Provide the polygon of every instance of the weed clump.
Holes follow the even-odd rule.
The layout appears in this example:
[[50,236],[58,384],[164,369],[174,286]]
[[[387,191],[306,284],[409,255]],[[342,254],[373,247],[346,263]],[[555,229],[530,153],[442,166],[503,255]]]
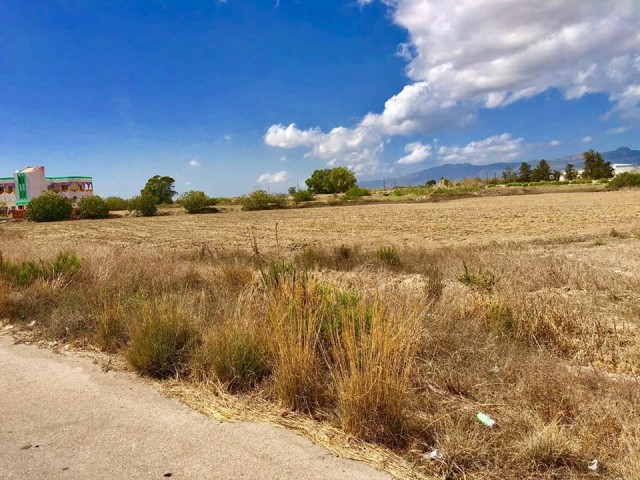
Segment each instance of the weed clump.
[[476,271],[472,271],[467,265],[466,261],[463,261],[463,273],[458,276],[458,280],[465,285],[477,289],[487,291],[491,291],[498,280],[494,273],[487,269],[479,269]]
[[376,258],[382,263],[389,268],[396,269],[401,267],[402,263],[400,256],[397,252],[393,246],[384,247],[384,246],[378,249],[375,253]]

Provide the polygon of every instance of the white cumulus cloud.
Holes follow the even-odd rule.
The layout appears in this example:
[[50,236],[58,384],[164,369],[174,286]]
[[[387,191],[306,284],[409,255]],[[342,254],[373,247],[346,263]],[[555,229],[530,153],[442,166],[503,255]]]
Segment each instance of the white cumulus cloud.
[[284,183],[288,181],[290,177],[288,171],[281,171],[274,173],[265,173],[259,176],[257,180],[258,184],[280,184]]
[[397,161],[398,164],[405,164],[409,165],[423,162],[429,158],[432,154],[432,146],[423,144],[419,142],[413,142],[415,143],[410,143],[405,146],[405,151],[408,154]]
[[200,166],[200,163],[198,158],[193,158],[189,163],[190,166],[192,167],[196,167]]
[[437,151],[438,159],[443,163],[460,163],[485,164],[499,162],[509,162],[517,159],[522,155],[524,147],[524,138],[513,138],[507,133],[502,134],[489,137],[483,140],[471,142],[465,146],[440,146]]
[[552,140],[549,144],[550,146],[555,147],[562,145],[560,144],[562,143],[558,140]]
[[586,136],[581,139],[583,141],[581,142],[587,143],[591,142],[593,140],[592,136]]
[[[616,117],[629,122],[640,122],[640,9],[636,0],[554,0],[538,1],[512,0],[380,0],[388,6],[393,22],[407,31],[408,39],[398,47],[398,54],[407,61],[408,84],[398,93],[386,101],[381,111],[368,113],[354,126],[341,126],[325,132],[317,128],[301,130],[294,125],[271,125],[264,138],[268,145],[284,148],[307,147],[308,155],[320,158],[331,164],[347,165],[357,172],[369,172],[378,166],[377,158],[390,137],[432,133],[470,125],[480,108],[498,108],[539,94],[551,88],[561,91],[567,99],[576,99],[591,93],[604,93],[614,105],[606,118]],[[361,6],[371,3],[367,0],[358,0]]]

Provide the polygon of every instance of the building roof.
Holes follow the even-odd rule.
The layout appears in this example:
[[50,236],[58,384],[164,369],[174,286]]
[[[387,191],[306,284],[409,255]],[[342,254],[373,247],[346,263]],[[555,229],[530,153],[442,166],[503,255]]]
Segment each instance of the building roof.
[[46,180],[92,180],[92,177],[88,176],[62,176],[58,177],[46,177]]

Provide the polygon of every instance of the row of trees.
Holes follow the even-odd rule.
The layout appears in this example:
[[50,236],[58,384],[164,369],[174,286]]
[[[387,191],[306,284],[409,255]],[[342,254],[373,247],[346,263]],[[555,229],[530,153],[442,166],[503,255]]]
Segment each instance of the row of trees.
[[[552,170],[549,164],[546,160],[541,160],[533,169],[528,162],[522,162],[517,172],[511,167],[507,167],[502,174],[503,179],[506,183],[519,182],[535,182],[553,180],[559,180],[563,174],[565,180],[574,180],[578,178],[578,172],[573,163],[568,163],[565,168],[564,172],[557,170]],[[583,153],[584,168],[580,178],[594,180],[605,178],[612,178],[614,175],[614,170],[610,162],[604,160],[600,152],[592,150]]]

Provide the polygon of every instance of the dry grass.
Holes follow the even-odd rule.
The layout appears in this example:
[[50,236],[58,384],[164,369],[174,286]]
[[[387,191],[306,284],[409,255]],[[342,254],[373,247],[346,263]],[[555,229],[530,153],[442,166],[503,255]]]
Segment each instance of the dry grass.
[[[246,248],[217,249],[199,245],[179,252],[158,248],[117,248],[78,243],[74,250],[81,262],[72,274],[38,275],[18,283],[12,274],[0,273],[0,318],[22,326],[36,319],[40,336],[65,339],[123,354],[143,374],[172,378],[169,388],[204,411],[223,411],[232,417],[262,418],[294,428],[348,456],[362,458],[401,477],[456,479],[582,478],[589,474],[588,463],[598,458],[601,478],[640,478],[640,402],[639,373],[640,257],[634,221],[589,227],[608,239],[603,245],[593,249],[593,237],[565,235],[570,222],[554,227],[558,236],[532,235],[532,242],[487,244],[488,229],[479,245],[454,245],[434,248],[385,240],[378,245],[341,243],[290,250],[294,238],[279,223],[279,249],[271,248],[271,236],[252,243],[243,232]],[[37,231],[34,240],[23,235],[3,248],[4,260],[16,265],[29,260],[38,265],[52,265],[65,242],[44,244]],[[105,222],[80,222],[73,224],[96,229],[94,240],[113,233],[100,230]],[[497,428],[486,428],[474,418],[481,411],[496,419]],[[426,458],[434,448],[443,454],[436,461]],[[465,228],[481,230],[482,220]],[[611,213],[619,220],[627,217],[619,211]],[[369,214],[358,206],[352,213]],[[182,216],[172,220],[183,225]]]

